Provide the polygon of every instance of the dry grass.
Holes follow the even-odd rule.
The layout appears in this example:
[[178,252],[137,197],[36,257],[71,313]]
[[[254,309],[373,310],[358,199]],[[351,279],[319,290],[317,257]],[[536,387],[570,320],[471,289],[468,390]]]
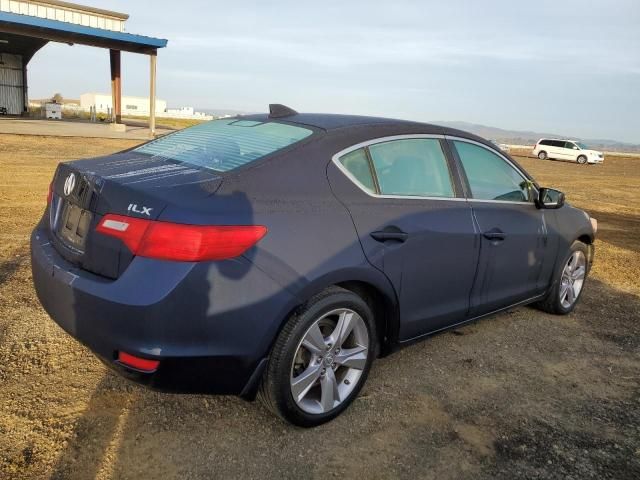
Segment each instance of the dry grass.
[[602,166],[584,167],[556,162],[520,159],[542,184],[564,189],[570,202],[586,209],[601,221],[594,272],[576,312],[566,317],[556,317],[523,307],[433,338],[375,363],[363,393],[340,419],[310,432],[286,426],[255,404],[247,404],[236,398],[168,395],[147,391],[111,374],[86,350],[53,323],[39,305],[33,290],[28,257],[28,235],[44,210],[46,191],[57,162],[108,153],[133,146],[131,141],[0,135],[0,479],[52,478],[103,479],[114,478],[326,478],[330,476],[354,478],[521,479],[529,478],[640,479],[640,254],[640,167],[637,161],[613,157]]
[[[177,130],[200,124],[205,120],[158,117],[156,119],[156,123],[159,128],[164,128]],[[148,125],[149,118],[144,116],[124,116],[125,123],[140,124]]]

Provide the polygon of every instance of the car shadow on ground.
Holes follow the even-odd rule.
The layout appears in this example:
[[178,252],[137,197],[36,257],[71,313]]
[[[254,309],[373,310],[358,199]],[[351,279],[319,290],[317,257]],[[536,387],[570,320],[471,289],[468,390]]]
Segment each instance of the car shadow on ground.
[[90,479],[97,478],[103,463],[108,453],[109,445],[116,439],[118,426],[127,402],[127,386],[122,384],[120,379],[107,372],[104,377],[98,382],[82,416],[76,420],[73,432],[63,452],[59,457],[52,471],[51,480],[58,480],[73,478],[83,478]]
[[638,452],[640,416],[640,341],[640,299],[590,278],[583,300],[572,315],[558,318],[530,308],[515,309],[422,342],[375,363],[367,386],[349,410],[335,421],[310,431],[286,425],[259,405],[231,397],[162,394],[143,389],[107,371],[96,387],[83,415],[75,422],[74,432],[58,459],[51,478],[243,478],[279,476],[283,478],[367,475],[372,478],[415,478],[416,473],[432,478],[639,478],[640,466]]
[[0,262],[0,286],[9,281],[14,274],[19,271],[24,264],[29,262],[29,253],[27,248],[21,248],[14,251],[9,255],[10,259]]

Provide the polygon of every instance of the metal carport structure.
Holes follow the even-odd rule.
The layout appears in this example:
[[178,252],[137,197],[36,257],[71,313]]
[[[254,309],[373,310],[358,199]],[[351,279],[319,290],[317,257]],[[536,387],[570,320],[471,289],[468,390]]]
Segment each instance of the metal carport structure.
[[111,84],[115,122],[121,123],[121,51],[148,55],[150,59],[150,95],[149,126],[152,136],[155,132],[156,76],[158,49],[166,47],[167,40],[131,34],[124,32],[124,21],[128,19],[128,15],[55,0],[0,0],[0,55],[5,55],[0,60],[0,88],[21,88],[22,104],[22,114],[28,108],[27,65],[35,53],[49,42],[65,43],[69,45],[79,44],[110,50]]

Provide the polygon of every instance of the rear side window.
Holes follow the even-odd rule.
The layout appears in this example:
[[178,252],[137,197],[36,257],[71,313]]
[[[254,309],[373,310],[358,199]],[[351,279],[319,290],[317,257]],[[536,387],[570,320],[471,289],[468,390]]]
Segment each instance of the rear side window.
[[547,140],[542,140],[538,143],[541,145],[545,145],[549,146],[551,145],[551,141]]
[[354,177],[356,181],[360,183],[362,187],[370,193],[375,193],[375,187],[372,173],[364,147],[344,155],[340,159],[340,161],[346,170]]
[[529,202],[532,194],[532,187],[530,182],[502,158],[487,149],[474,144],[454,140],[454,144],[464,168],[469,184],[473,199],[524,202]]
[[369,149],[372,161],[380,189],[380,193],[386,195],[436,197],[455,197],[446,160],[439,139],[407,139],[392,141],[371,145]]
[[220,172],[226,172],[252,162],[296,143],[311,135],[312,130],[292,125],[275,122],[261,122],[233,119],[225,119],[206,122],[158,139],[135,149],[136,152],[160,157]]

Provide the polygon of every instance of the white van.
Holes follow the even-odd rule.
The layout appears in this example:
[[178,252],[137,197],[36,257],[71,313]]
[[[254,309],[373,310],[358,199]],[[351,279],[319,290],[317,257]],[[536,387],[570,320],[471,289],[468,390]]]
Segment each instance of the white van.
[[590,149],[585,145],[579,141],[569,140],[547,139],[540,139],[535,146],[533,152],[539,159],[543,160],[548,158],[551,159],[572,161],[581,164],[595,164],[604,162],[604,153]]

